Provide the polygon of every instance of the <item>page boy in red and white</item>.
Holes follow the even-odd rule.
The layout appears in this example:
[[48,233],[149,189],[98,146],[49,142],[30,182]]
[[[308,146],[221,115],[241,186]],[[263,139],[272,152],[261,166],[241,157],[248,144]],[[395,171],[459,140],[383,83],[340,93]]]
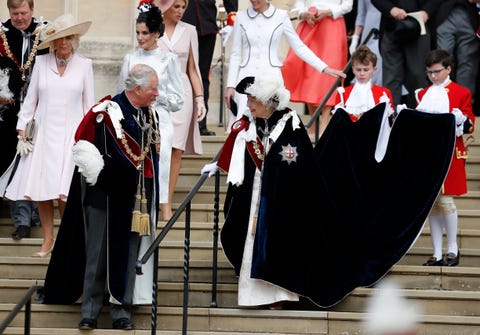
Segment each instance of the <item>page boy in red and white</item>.
[[392,95],[389,89],[385,87],[376,85],[372,83],[372,78],[377,69],[376,65],[377,61],[377,55],[364,45],[360,45],[351,56],[352,71],[355,77],[355,83],[346,87],[337,87],[338,94],[336,104],[333,113],[338,108],[344,109],[350,116],[351,120],[355,122],[366,112],[378,104],[384,102],[386,103],[386,108],[383,117],[379,135],[377,141],[377,145],[375,153],[375,157],[377,161],[381,161],[385,154],[391,127],[395,117],[393,100]]
[[343,108],[349,113],[352,120],[357,121],[361,116],[365,112],[381,102],[386,102],[389,108],[393,113],[393,99],[390,90],[385,87],[376,85],[372,83],[372,78],[377,69],[376,65],[377,61],[377,56],[366,45],[361,45],[351,56],[352,71],[355,77],[355,83],[344,88],[339,86],[335,109],[339,107]]
[[[429,266],[455,266],[459,264],[460,253],[457,242],[458,215],[453,197],[465,194],[467,190],[465,162],[468,155],[462,135],[472,133],[475,119],[472,109],[472,95],[468,89],[452,81],[449,76],[452,70],[453,59],[446,50],[436,49],[429,53],[425,61],[427,75],[432,85],[417,91],[417,110],[433,113],[454,113],[456,121],[456,142],[452,160],[449,171],[444,182],[442,190],[431,211],[429,217],[431,236],[433,247],[433,255],[422,265]],[[443,258],[443,228],[445,228],[447,239],[447,253]]]

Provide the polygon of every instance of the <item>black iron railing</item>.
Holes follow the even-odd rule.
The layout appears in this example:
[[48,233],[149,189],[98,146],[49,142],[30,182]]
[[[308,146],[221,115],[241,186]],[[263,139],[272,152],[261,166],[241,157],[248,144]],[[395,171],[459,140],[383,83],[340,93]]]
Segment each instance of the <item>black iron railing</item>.
[[24,316],[24,335],[30,335],[31,311],[31,300],[34,293],[40,294],[40,292],[44,287],[39,285],[35,285],[29,288],[29,289],[8,315],[5,319],[0,325],[0,334],[3,334],[4,331],[21,311],[23,307],[25,307]]

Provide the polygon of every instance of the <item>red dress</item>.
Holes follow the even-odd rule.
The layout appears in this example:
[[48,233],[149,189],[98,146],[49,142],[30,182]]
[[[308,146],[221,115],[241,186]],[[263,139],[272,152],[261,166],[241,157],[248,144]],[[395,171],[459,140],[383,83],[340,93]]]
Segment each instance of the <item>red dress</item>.
[[[346,28],[343,16],[336,19],[328,17],[323,19],[312,27],[305,22],[300,22],[297,28],[297,33],[305,44],[320,58],[330,67],[338,69],[343,69],[347,63],[348,51],[347,51]],[[282,67],[282,73],[286,87],[291,93],[291,101],[309,103],[315,105],[319,105],[335,82],[336,78],[319,72],[299,58],[292,50],[289,50]],[[333,106],[336,98],[336,91],[328,100],[327,105]]]
[[[468,153],[464,144],[463,137],[461,136],[456,138],[455,147],[451,164],[442,189],[442,194],[448,195],[457,196],[467,193],[465,161],[468,157]],[[468,118],[473,125],[475,121],[475,117],[473,113],[471,101],[472,101],[471,92],[466,88],[452,81],[447,85],[445,86],[450,104],[449,109],[451,113],[453,108],[457,108],[461,110],[464,115]],[[418,95],[420,101],[431,86],[430,86],[421,90]]]

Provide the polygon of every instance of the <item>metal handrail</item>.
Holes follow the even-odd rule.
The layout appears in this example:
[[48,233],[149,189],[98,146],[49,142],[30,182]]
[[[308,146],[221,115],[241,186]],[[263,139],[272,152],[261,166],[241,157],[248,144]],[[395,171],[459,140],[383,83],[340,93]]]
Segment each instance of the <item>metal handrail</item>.
[[44,287],[39,285],[35,285],[30,287],[23,297],[16,305],[0,325],[0,334],[3,334],[4,331],[18,314],[25,305],[24,329],[24,335],[30,335],[31,308],[31,302],[32,296],[35,292],[39,293]]
[[[144,254],[135,264],[137,274],[142,275],[142,267],[154,253],[156,254],[160,244],[180,216],[184,211],[186,212],[185,223],[184,261],[184,290],[183,305],[182,328],[182,334],[187,334],[188,304],[189,263],[190,243],[190,220],[191,201],[205,181],[208,177],[208,173],[203,173],[199,178],[196,183],[176,210],[173,215],[162,230],[158,235]],[[152,297],[152,311],[151,334],[156,335],[156,312],[157,296],[156,292],[153,292]],[[218,190],[216,187],[215,191],[217,195],[215,197],[216,221],[218,230],[218,213],[219,203]],[[217,161],[222,149],[220,149],[211,162]],[[155,269],[158,269],[158,257],[156,262],[154,262]],[[156,290],[156,283],[153,283],[154,290]],[[219,175],[218,170],[215,174]]]

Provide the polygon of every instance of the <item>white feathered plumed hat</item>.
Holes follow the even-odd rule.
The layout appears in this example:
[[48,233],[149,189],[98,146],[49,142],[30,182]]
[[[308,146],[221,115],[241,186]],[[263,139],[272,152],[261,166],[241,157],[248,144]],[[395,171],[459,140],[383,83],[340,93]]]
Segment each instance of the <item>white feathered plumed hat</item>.
[[420,310],[418,306],[411,301],[408,301],[402,294],[400,287],[396,283],[391,280],[386,280],[377,286],[376,291],[369,302],[367,311],[368,315],[366,321],[366,330],[368,335],[407,335],[416,334],[419,320]]
[[235,89],[239,93],[250,95],[254,97],[263,104],[265,105],[272,102],[279,105],[275,108],[279,110],[285,109],[288,106],[290,98],[290,92],[285,88],[282,80],[274,76],[263,75],[265,76],[252,77],[246,77],[238,83]]

